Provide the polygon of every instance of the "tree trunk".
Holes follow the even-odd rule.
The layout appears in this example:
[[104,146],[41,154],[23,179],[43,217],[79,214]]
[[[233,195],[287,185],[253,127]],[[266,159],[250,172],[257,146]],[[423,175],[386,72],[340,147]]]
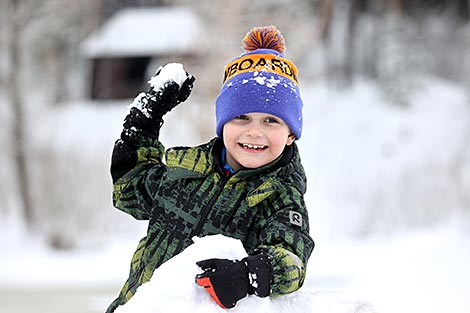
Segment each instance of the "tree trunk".
[[403,13],[403,5],[402,0],[391,0],[389,3],[389,5],[393,12],[399,15],[402,15]]
[[330,37],[331,27],[333,15],[333,0],[322,0],[321,2],[320,17],[320,26],[319,24],[320,31],[320,38],[324,41],[328,41]]
[[354,43],[356,39],[357,24],[359,16],[359,9],[361,0],[351,0],[350,5],[348,20],[348,28],[344,52],[346,53],[344,60],[344,75],[345,81],[347,85],[351,85],[353,81],[354,72],[355,50]]
[[13,155],[17,177],[18,186],[24,219],[29,230],[32,231],[37,219],[35,212],[32,206],[31,195],[29,183],[29,175],[27,165],[26,138],[26,129],[24,111],[24,104],[21,97],[20,90],[20,79],[22,63],[20,53],[20,43],[22,23],[22,19],[15,14],[18,12],[18,1],[12,0],[9,4],[11,11],[10,22],[11,31],[9,32],[8,49],[10,62],[7,76],[7,80],[10,103],[13,107],[13,135],[12,146]]

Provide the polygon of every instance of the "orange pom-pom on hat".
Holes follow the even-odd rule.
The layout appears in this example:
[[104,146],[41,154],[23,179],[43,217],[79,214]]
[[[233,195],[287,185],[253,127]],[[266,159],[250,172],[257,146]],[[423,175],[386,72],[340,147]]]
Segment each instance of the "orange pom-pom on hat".
[[216,100],[216,133],[221,138],[224,124],[237,116],[257,112],[270,114],[281,118],[290,128],[298,140],[301,136],[303,119],[302,112],[303,103],[301,99],[297,76],[298,72],[294,63],[284,57],[286,47],[284,39],[280,31],[275,26],[253,27],[245,36],[242,41],[245,52],[231,62],[226,66],[222,88]]
[[244,45],[243,44],[243,49],[247,51],[253,51],[259,49],[271,49],[279,52],[284,54],[285,48],[285,43],[284,39],[282,35],[275,26],[266,26],[264,27],[254,27],[251,31],[247,33],[242,41]]

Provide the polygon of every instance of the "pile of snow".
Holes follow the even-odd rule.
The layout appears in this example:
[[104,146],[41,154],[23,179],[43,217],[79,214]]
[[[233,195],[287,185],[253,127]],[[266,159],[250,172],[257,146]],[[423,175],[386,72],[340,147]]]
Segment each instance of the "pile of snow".
[[[115,313],[152,313],[156,312],[167,313],[181,312],[204,313],[224,313],[228,311],[220,308],[203,288],[196,285],[194,281],[195,275],[202,271],[194,264],[198,261],[210,258],[217,258],[240,259],[246,256],[242,243],[238,240],[218,235],[201,238],[194,238],[195,243],[157,269],[149,282],[141,286],[127,304],[117,309]],[[305,287],[294,293],[284,296],[272,298],[260,298],[253,295],[239,301],[235,308],[231,309],[230,312],[244,313],[263,312],[276,313],[295,312],[312,313],[323,312],[346,313],[374,313],[375,311],[370,304],[341,291],[313,290]]]

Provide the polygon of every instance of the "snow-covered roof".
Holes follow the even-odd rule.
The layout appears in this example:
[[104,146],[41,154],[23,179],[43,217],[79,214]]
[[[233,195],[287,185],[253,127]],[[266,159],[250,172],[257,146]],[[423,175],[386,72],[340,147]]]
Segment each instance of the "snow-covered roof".
[[199,37],[199,33],[201,29],[201,21],[189,8],[183,7],[147,7],[145,8],[131,8],[123,9],[111,17],[96,31],[91,34],[82,44],[81,49],[85,56],[89,57],[124,56],[145,56],[166,53],[178,53],[191,51],[196,45],[196,41]]

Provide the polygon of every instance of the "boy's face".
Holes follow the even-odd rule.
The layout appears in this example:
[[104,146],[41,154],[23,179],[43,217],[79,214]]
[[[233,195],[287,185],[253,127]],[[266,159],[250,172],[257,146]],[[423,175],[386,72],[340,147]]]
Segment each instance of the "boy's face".
[[286,145],[291,145],[295,139],[288,126],[283,120],[275,116],[264,113],[249,113],[235,118],[226,123],[223,128],[223,138],[227,153],[227,163],[235,170],[250,168],[258,168],[271,162],[281,155]]

